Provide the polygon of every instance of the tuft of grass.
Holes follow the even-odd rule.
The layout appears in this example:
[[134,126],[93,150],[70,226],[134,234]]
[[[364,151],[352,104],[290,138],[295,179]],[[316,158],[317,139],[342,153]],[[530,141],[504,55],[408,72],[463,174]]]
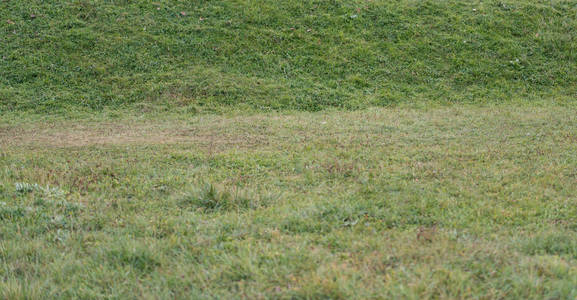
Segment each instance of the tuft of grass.
[[180,207],[184,208],[191,207],[200,209],[208,212],[225,211],[239,211],[251,209],[256,209],[265,207],[271,204],[275,197],[263,195],[255,195],[242,191],[235,187],[232,192],[219,190],[214,184],[206,183],[199,188],[182,196],[178,203]]
[[38,191],[43,189],[37,184],[31,184],[23,182],[18,182],[16,183],[15,184],[15,189],[17,193],[26,194],[26,193],[30,193],[34,191]]
[[148,248],[141,246],[132,246],[126,245],[117,249],[112,249],[105,252],[104,259],[111,264],[113,268],[120,267],[130,267],[136,271],[145,273],[150,272],[161,265],[159,261],[155,257],[153,252]]
[[577,258],[577,240],[570,234],[565,234],[557,232],[553,232],[548,234],[544,233],[528,239],[522,244],[522,251],[530,255],[553,255],[573,258],[573,259]]

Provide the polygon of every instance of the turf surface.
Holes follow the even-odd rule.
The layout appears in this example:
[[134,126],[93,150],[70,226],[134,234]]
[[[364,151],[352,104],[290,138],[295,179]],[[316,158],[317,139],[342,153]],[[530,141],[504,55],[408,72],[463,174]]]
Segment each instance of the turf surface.
[[575,237],[577,209],[577,110],[553,105],[521,108],[505,105],[489,108],[466,106],[435,109],[372,109],[354,112],[275,113],[231,116],[202,116],[187,118],[64,121],[18,120],[4,123],[0,128],[0,298],[317,298],[343,299],[390,298],[480,298],[567,299],[577,297],[577,241]]

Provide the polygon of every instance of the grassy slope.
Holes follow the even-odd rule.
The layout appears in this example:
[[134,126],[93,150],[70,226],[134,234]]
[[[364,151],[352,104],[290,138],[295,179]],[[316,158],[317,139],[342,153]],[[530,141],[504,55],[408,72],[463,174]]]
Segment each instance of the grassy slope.
[[328,112],[256,115],[235,117],[201,116],[179,120],[74,121],[3,123],[0,133],[0,298],[22,297],[135,298],[328,298],[332,299],[371,298],[463,298],[574,299],[577,295],[577,240],[575,236],[577,209],[577,109],[552,106],[537,108],[501,106],[496,108],[456,107],[430,110],[374,109],[356,112]]
[[[577,84],[577,4],[573,1],[384,1],[262,1],[20,1],[0,1],[0,298],[181,298],[187,296],[214,298],[401,298],[576,298],[577,280],[576,200],[577,188]],[[414,102],[427,109],[373,108],[351,112],[326,108],[354,109]],[[193,113],[210,111],[229,112],[222,116]],[[430,107],[450,102],[475,104]],[[262,113],[271,110],[292,110],[288,112]]]
[[546,0],[460,1],[356,1],[352,0],[312,1],[291,0],[181,1],[39,1],[12,1],[0,1],[0,111],[66,112],[107,108],[143,111],[162,109],[190,112],[247,108],[261,110],[276,109],[317,110],[328,107],[355,108],[404,102],[497,102],[515,100],[530,101],[545,100],[566,101],[575,96],[577,77],[577,4],[573,1]]

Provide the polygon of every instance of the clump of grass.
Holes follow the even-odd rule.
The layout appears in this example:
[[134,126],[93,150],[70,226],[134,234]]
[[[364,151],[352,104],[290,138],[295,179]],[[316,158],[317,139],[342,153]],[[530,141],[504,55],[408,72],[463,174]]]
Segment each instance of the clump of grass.
[[555,255],[568,256],[572,258],[577,258],[577,241],[570,235],[555,233],[548,234],[541,234],[528,239],[522,244],[521,248],[524,253],[531,255]]
[[32,184],[24,182],[18,182],[16,183],[15,184],[15,190],[17,193],[24,194],[30,193],[36,191],[41,191],[42,189],[42,187],[36,183]]
[[52,187],[48,185],[42,186],[36,183],[17,182],[15,185],[15,191],[20,194],[26,194],[34,192],[38,192],[44,197],[48,199],[63,199],[66,193],[58,187]]
[[[11,223],[7,223],[6,232],[14,233],[17,229],[17,222],[24,222],[28,224],[29,232],[35,234],[52,231],[54,230],[55,240],[64,241],[63,237],[69,235],[66,231],[73,228],[77,222],[77,218],[85,206],[83,204],[69,201],[66,197],[66,192],[59,187],[46,185],[45,186],[35,183],[18,182],[14,184],[15,190],[14,197],[10,198],[7,202],[0,202],[0,220],[6,220]],[[12,227],[12,231],[7,229]]]
[[0,220],[4,221],[6,220],[11,221],[9,220],[14,220],[22,217],[25,215],[25,211],[23,208],[17,207],[13,207],[7,206],[4,202],[0,202]]
[[141,246],[135,247],[124,246],[114,249],[108,250],[105,257],[106,261],[112,265],[129,266],[141,272],[149,272],[161,265],[159,261],[151,250]]
[[22,195],[32,193],[38,193],[38,197],[35,198],[34,204],[35,206],[44,208],[53,207],[57,208],[62,211],[68,213],[73,213],[82,209],[83,205],[79,203],[70,202],[66,200],[66,192],[58,187],[48,185],[44,186],[34,183],[19,182],[15,184],[15,190],[17,194]]
[[189,193],[188,193],[180,199],[179,206],[184,207],[194,207],[208,212],[225,211],[241,211],[265,207],[276,198],[276,196],[266,195],[267,196],[257,195],[240,190],[236,188],[232,191],[225,190],[217,188],[214,184],[207,183]]

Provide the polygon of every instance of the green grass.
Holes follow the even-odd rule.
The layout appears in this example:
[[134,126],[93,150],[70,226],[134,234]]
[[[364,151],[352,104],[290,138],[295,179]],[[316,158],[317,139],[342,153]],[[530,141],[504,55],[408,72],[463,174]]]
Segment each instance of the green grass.
[[425,109],[371,109],[352,112],[304,112],[156,118],[67,120],[2,120],[0,134],[0,298],[250,298],[336,299],[397,298],[574,299],[577,295],[577,219],[577,109],[555,105],[517,107],[509,105],[481,108],[475,105]]
[[228,0],[224,1],[136,0],[0,0],[0,299],[577,299],[577,2],[564,0],[428,0]]
[[573,1],[550,0],[454,1],[373,0],[287,1],[259,0],[212,1],[128,1],[124,0],[26,1],[0,1],[0,112],[23,111],[45,114],[70,114],[75,111],[89,112],[107,109],[143,112],[168,110],[189,113],[239,110],[292,110],[315,111],[331,107],[354,109],[403,103],[481,103],[549,101],[566,102],[575,100],[577,76],[577,4]]

